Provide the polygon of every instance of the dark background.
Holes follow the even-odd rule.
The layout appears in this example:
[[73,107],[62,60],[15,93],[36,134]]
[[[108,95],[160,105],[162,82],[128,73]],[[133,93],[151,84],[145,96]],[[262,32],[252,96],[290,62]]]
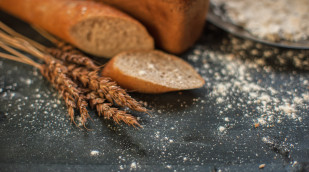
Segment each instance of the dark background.
[[[70,123],[64,103],[58,96],[57,92],[33,67],[0,58],[0,171],[70,171],[74,170],[139,171],[247,171],[305,171],[309,169],[309,134],[308,129],[309,123],[308,114],[308,83],[309,77],[308,50],[296,50],[271,47],[235,37],[207,23],[200,40],[189,50],[179,56],[194,66],[207,82],[201,89],[155,95],[129,93],[136,99],[147,103],[147,107],[152,110],[151,116],[141,113],[131,112],[138,117],[143,128],[139,129],[133,128],[97,117],[95,111],[90,111],[93,122],[89,122],[88,126],[92,131],[81,129]],[[26,24],[0,11],[0,20],[16,30],[41,43],[50,44]],[[266,111],[258,101],[263,93],[275,98],[280,102],[267,101]],[[290,114],[277,109],[286,103],[295,105],[295,112]],[[247,91],[238,88],[236,81],[246,85],[254,84],[261,88]],[[271,115],[275,120],[258,121],[261,117],[266,120]],[[295,104],[294,97],[302,98],[302,101]],[[269,88],[276,89],[276,94],[271,93]],[[265,164],[265,169],[259,169],[260,164]],[[108,60],[94,58],[103,63]],[[257,93],[257,97],[251,96],[250,92]],[[271,56],[265,56],[265,52],[271,52]],[[227,86],[225,90],[220,90],[221,86]],[[244,68],[245,74],[241,73]],[[261,124],[255,127],[257,123]]]

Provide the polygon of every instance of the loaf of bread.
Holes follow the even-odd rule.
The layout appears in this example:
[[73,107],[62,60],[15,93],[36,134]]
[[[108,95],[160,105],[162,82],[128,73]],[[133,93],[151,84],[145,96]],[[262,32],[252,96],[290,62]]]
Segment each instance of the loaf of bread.
[[0,8],[5,11],[22,19],[32,24],[40,27],[59,37],[86,52],[98,56],[111,57],[121,52],[131,50],[150,50],[154,48],[154,42],[152,37],[148,33],[144,26],[136,20],[114,8],[97,2],[76,0],[0,0]]
[[171,53],[179,54],[183,52],[193,45],[196,40],[198,39],[202,32],[204,24],[206,20],[206,16],[208,8],[209,0],[95,0],[109,4],[118,8],[126,12],[140,21],[145,25],[151,34],[155,39],[156,44],[161,48]]
[[143,93],[161,93],[180,90],[185,90],[199,88],[204,85],[204,79],[196,72],[192,66],[185,61],[175,56],[161,52],[162,51],[153,50],[151,51],[142,51],[128,52],[122,53],[112,58],[106,65],[103,70],[102,75],[111,77],[114,80],[121,86],[126,89],[135,91]]

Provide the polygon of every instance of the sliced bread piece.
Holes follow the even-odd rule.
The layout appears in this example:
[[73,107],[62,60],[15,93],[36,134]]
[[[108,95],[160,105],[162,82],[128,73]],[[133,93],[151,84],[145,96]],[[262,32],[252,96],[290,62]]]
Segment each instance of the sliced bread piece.
[[154,48],[154,42],[152,37],[148,33],[145,27],[136,20],[124,13],[114,8],[104,4],[90,1],[72,0],[0,0],[0,9],[1,9],[26,21],[34,25],[36,25],[72,44],[86,52],[97,56],[112,57],[120,52],[132,50],[150,50]]
[[185,61],[175,56],[156,50],[150,51],[134,51],[122,53],[112,58],[106,65],[103,70],[102,75],[111,77],[114,80],[121,86],[127,89],[143,93],[161,93],[180,90],[185,90],[199,88],[203,86],[205,82],[203,78],[196,72],[192,66]]

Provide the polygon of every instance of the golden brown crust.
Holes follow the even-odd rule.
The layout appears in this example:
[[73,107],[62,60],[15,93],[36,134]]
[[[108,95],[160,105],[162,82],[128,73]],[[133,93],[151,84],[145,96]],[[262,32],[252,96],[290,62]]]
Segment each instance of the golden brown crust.
[[[117,58],[120,58],[131,52],[125,52],[119,54],[111,59],[105,66],[102,72],[102,75],[110,77],[114,80],[121,86],[126,89],[143,93],[155,94],[168,92],[180,90],[185,90],[181,88],[177,88],[169,87],[152,82],[141,79],[133,76],[128,73],[123,72],[123,69],[122,71],[115,65],[115,61],[120,60]],[[203,78],[202,77],[198,75],[198,77],[201,82],[201,84],[196,86],[195,88],[199,88],[203,86],[205,82]],[[186,66],[190,64],[188,64],[180,59],[177,58],[173,56],[168,56],[175,60],[179,60]],[[164,53],[156,50],[151,52],[153,53]],[[165,56],[167,56],[166,53]]]
[[[71,43],[80,48],[82,48],[76,40],[72,37],[71,30],[76,24],[82,21],[93,18],[100,17],[105,17],[121,19],[129,21],[134,24],[139,25],[139,27],[147,33],[147,30],[137,21],[126,14],[114,8],[107,5],[90,1],[63,0],[0,0],[0,8],[7,12],[16,16],[34,25],[40,26],[55,35],[61,38],[66,41]],[[149,39],[152,39],[150,35],[149,34]]]
[[136,18],[144,24],[155,39],[157,45],[167,51],[173,53],[178,54],[183,52],[187,49],[194,44],[194,42],[198,39],[202,32],[204,24],[206,20],[206,15],[208,8],[209,0],[133,0],[95,0],[109,4],[118,8],[126,12]]

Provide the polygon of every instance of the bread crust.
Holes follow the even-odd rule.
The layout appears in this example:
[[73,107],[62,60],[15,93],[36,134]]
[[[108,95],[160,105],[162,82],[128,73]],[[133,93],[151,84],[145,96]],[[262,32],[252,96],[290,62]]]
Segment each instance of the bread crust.
[[200,36],[203,30],[203,27],[205,23],[209,4],[209,0],[95,0],[109,4],[118,8],[126,12],[134,17],[143,23],[147,28],[151,34],[155,39],[156,45],[171,53],[178,54],[183,52],[193,45]]
[[[162,85],[149,81],[144,80],[134,76],[130,75],[130,73],[125,73],[120,70],[115,64],[115,61],[120,60],[117,58],[120,58],[128,53],[132,53],[130,52],[125,52],[119,54],[111,59],[104,67],[103,72],[102,70],[102,75],[110,77],[115,81],[121,86],[129,90],[136,91],[141,93],[156,94],[169,92],[173,91],[184,90],[184,88],[179,88],[169,87]],[[205,83],[204,79],[200,76],[198,76],[198,77],[201,82],[202,83],[194,88],[198,88],[202,87]],[[174,59],[177,58],[173,56],[169,56],[175,60],[179,60],[182,61],[183,65],[190,65],[180,59]],[[163,54],[166,56],[168,56],[162,52],[154,50],[155,51],[143,51],[145,52],[149,52]]]
[[139,28],[147,34],[149,38],[144,42],[150,43],[150,49],[153,49],[153,41],[151,36],[147,32],[146,28],[141,24],[137,21],[126,14],[112,7],[103,4],[90,1],[62,0],[0,0],[0,8],[7,12],[16,16],[34,25],[36,25],[45,29],[53,34],[87,52],[96,55],[100,55],[100,53],[90,52],[85,49],[80,44],[71,34],[71,29],[78,23],[85,20],[100,17],[105,17],[121,19],[126,20],[135,25],[139,25]]

